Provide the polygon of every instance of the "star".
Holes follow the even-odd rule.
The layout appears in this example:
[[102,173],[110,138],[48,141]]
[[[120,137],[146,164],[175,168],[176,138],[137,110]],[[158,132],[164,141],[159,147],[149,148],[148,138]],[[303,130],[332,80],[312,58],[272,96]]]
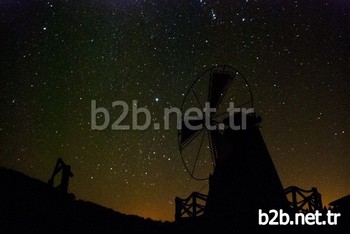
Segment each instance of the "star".
[[[350,161],[347,154],[350,143],[348,110],[349,76],[348,56],[349,20],[348,7],[340,1],[326,4],[316,0],[292,2],[284,1],[268,5],[254,1],[207,1],[201,0],[175,1],[122,1],[88,1],[83,7],[70,1],[62,1],[58,4],[43,2],[23,4],[18,1],[7,1],[10,6],[1,10],[2,34],[2,77],[0,81],[1,111],[0,146],[1,166],[8,167],[45,181],[51,173],[58,156],[71,166],[74,174],[69,188],[76,196],[121,211],[159,220],[174,220],[174,197],[200,190],[204,183],[190,180],[179,155],[176,117],[169,115],[169,130],[163,130],[164,108],[180,108],[185,97],[197,102],[190,89],[191,85],[201,73],[215,65],[225,64],[235,66],[247,79],[254,98],[254,108],[262,118],[261,131],[283,186],[295,185],[307,189],[313,184],[321,192],[324,204],[350,193],[349,182]],[[144,107],[151,112],[152,124],[159,123],[160,129],[131,130],[112,130],[111,125],[133,125],[133,99],[139,108]],[[100,131],[91,129],[91,100],[97,100],[98,106],[109,111],[109,127]],[[227,91],[239,94],[248,88],[237,80],[233,80],[234,89]],[[197,90],[198,98],[207,99],[208,84]],[[140,205],[127,204],[147,204],[159,208],[159,212]],[[128,106],[112,106],[113,101],[124,101]],[[139,114],[138,125],[144,124],[144,115]],[[95,121],[106,121],[100,112]]]

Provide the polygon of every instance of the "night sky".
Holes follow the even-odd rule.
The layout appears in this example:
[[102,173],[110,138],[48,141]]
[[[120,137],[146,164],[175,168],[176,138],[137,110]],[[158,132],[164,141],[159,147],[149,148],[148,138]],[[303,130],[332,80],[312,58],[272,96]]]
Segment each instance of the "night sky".
[[[91,100],[96,100],[97,105],[109,108],[112,122],[121,114],[121,108],[111,108],[112,101],[123,100],[131,106],[132,100],[138,100],[138,106],[146,106],[151,112],[154,123],[162,120],[163,108],[180,107],[184,93],[199,73],[217,64],[227,64],[236,67],[248,80],[254,94],[255,110],[262,118],[261,130],[284,188],[294,184],[305,189],[317,186],[325,204],[350,193],[350,120],[349,116],[350,36],[350,2],[345,0],[275,1],[144,0],[140,1],[96,0],[62,1],[2,0],[0,4],[0,69],[1,74],[0,89],[0,166],[14,169],[44,181],[48,180],[58,157],[72,166],[73,176],[68,189],[80,199],[89,200],[121,212],[161,220],[174,220],[174,196],[186,197],[193,191],[207,192],[207,182],[198,182],[190,179],[181,161],[177,142],[176,118],[171,119],[171,130],[119,131],[108,129],[101,131],[91,130]],[[131,123],[131,114],[123,123]]]

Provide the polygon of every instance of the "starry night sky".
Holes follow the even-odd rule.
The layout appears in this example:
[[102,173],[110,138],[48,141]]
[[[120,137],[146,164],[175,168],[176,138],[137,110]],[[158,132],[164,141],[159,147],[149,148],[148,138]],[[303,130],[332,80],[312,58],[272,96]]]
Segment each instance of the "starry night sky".
[[[349,83],[350,67],[350,3],[344,0],[272,1],[146,0],[142,1],[94,0],[63,1],[3,0],[0,4],[1,113],[0,118],[0,166],[14,169],[44,181],[48,181],[58,156],[71,165],[74,176],[71,180],[69,190],[81,199],[89,200],[121,212],[161,220],[174,220],[174,196],[186,197],[193,191],[207,192],[206,182],[191,181],[183,166],[178,149],[176,119],[171,119],[171,130],[114,131],[109,128],[103,131],[91,131],[91,100],[97,100],[97,106],[104,106],[110,111],[112,122],[120,113],[121,109],[110,107],[113,101],[124,100],[131,106],[131,100],[138,100],[138,105],[149,108],[154,122],[161,121],[163,108],[180,107],[184,93],[199,73],[215,64],[228,64],[237,68],[248,80],[253,91],[256,111],[263,119],[261,130],[284,187],[295,185],[307,189],[315,185],[323,196],[324,205],[350,193]],[[123,123],[132,122],[130,116]]]

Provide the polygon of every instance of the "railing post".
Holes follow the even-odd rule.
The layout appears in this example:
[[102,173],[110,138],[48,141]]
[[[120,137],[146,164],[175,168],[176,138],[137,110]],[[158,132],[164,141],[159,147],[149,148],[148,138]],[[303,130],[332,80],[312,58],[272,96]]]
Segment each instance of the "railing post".
[[180,198],[178,197],[176,197],[175,200],[175,221],[178,222],[181,218],[182,202]]
[[292,193],[293,207],[293,208],[296,212],[298,209],[297,201],[296,196],[296,191],[293,189]]
[[193,210],[193,216],[196,217],[197,216],[196,209],[197,206],[196,201],[196,194],[193,194],[193,200],[192,204]]

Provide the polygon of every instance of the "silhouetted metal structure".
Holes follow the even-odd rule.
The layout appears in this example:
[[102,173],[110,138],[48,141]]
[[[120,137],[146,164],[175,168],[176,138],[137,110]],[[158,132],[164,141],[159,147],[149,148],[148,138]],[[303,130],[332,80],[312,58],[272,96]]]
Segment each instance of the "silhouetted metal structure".
[[71,169],[70,165],[66,165],[60,157],[57,161],[51,177],[48,182],[49,185],[53,187],[54,187],[54,180],[57,174],[61,172],[61,180],[60,184],[55,187],[58,190],[64,193],[67,193],[68,191],[69,178],[74,176],[72,172],[71,173]]
[[286,187],[285,192],[286,196],[289,201],[290,205],[290,208],[295,212],[313,212],[317,210],[322,210],[323,208],[322,204],[321,195],[317,190],[318,189],[314,187],[310,190],[306,190],[299,188],[295,186],[291,186],[287,188]]
[[204,214],[205,205],[207,200],[207,195],[196,192],[194,192],[186,199],[181,199],[177,197],[176,197],[175,201],[176,203],[175,220],[179,220],[182,218],[187,217],[191,218],[200,216]]
[[[201,74],[188,90],[184,98],[181,110],[185,111],[192,103],[197,103],[200,107],[204,107],[206,102],[210,102],[210,108],[216,108],[215,112],[209,114],[203,113],[204,119],[193,116],[185,116],[182,120],[182,128],[179,132],[179,146],[183,162],[191,177],[198,180],[204,180],[209,179],[209,190],[203,216],[219,219],[256,219],[258,209],[268,210],[273,209],[289,210],[289,204],[287,200],[281,183],[259,129],[261,118],[256,116],[254,112],[248,113],[243,110],[227,113],[228,103],[233,101],[236,108],[253,107],[253,99],[248,82],[236,69],[226,66],[216,66]],[[177,211],[177,221],[184,214],[191,216],[190,212],[184,209],[184,212]],[[192,130],[187,123],[197,126],[202,123],[203,128],[198,130]],[[210,171],[207,166],[204,172],[198,172],[203,166],[209,164],[213,167]],[[206,123],[216,126],[215,130],[209,128]],[[185,207],[178,204],[181,200],[177,199],[176,207]],[[233,129],[233,125],[241,127]]]

